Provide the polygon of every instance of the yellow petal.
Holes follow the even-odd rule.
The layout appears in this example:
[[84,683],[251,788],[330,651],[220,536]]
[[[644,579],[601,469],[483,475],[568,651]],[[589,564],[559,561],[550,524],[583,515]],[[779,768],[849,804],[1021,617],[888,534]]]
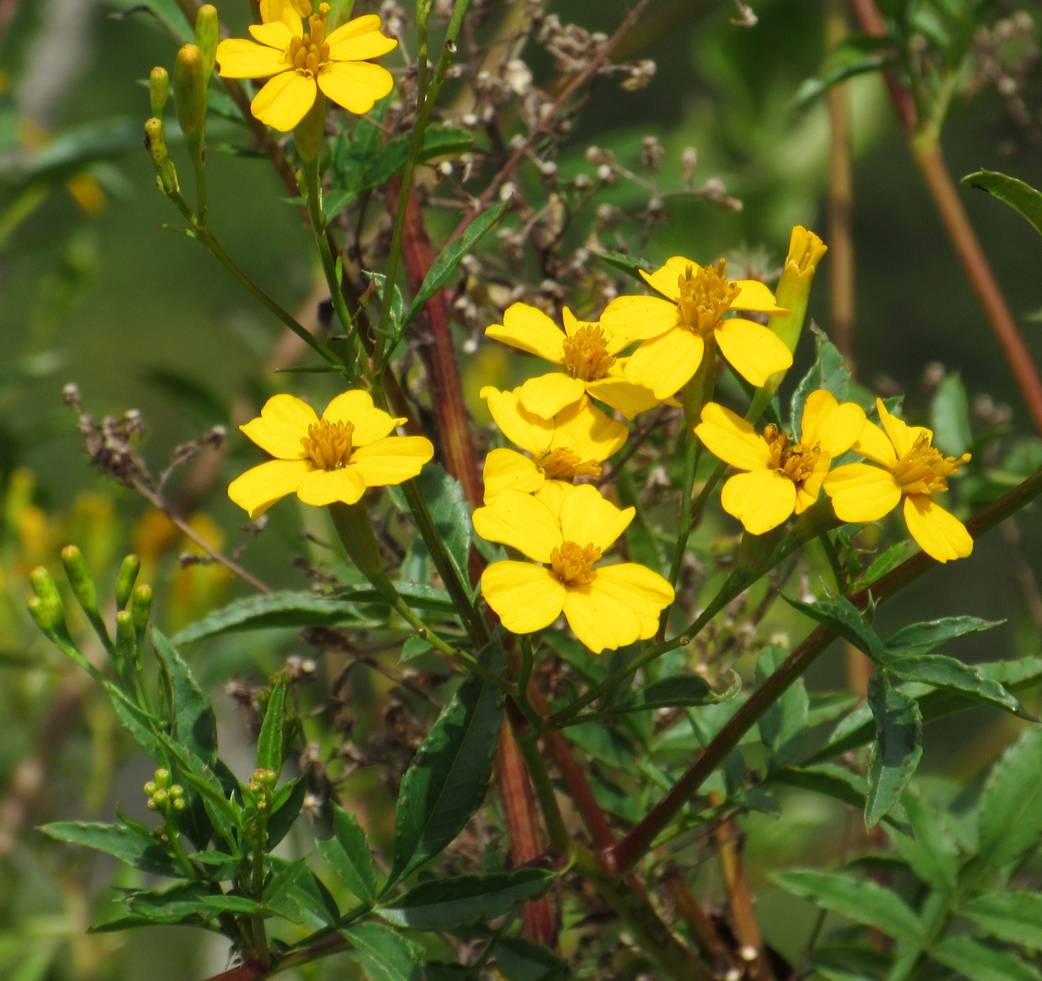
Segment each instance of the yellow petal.
[[839,467],[827,475],[824,482],[825,491],[831,499],[836,516],[846,522],[870,522],[880,519],[896,507],[901,497],[900,489],[889,472],[880,468],[861,463],[855,463]]
[[722,405],[710,401],[703,408],[699,424],[694,427],[695,434],[706,447],[721,460],[741,470],[752,471],[766,468],[770,457],[770,451],[767,443],[755,430],[750,423]]
[[656,291],[675,303],[679,302],[680,296],[679,280],[689,268],[695,275],[701,270],[699,264],[682,256],[673,256],[660,268],[651,273],[640,270],[641,277]]
[[597,322],[583,321],[578,320],[570,308],[566,306],[562,308],[562,322],[565,334],[569,337],[574,336],[580,329],[590,326],[598,326]]
[[605,552],[626,529],[635,515],[635,507],[620,509],[610,502],[591,484],[576,486],[572,492],[564,497],[560,511],[560,528],[563,539],[581,545],[592,545]]
[[380,16],[371,14],[352,19],[335,30],[325,39],[330,48],[331,58],[335,61],[363,61],[381,56],[395,49],[398,43],[396,39],[384,35],[380,32],[381,22]]
[[721,494],[721,504],[725,511],[738,519],[749,534],[760,535],[780,525],[793,514],[796,504],[796,488],[793,482],[775,471],[767,470],[757,470],[732,476],[724,485]]
[[300,7],[305,6],[309,9],[311,4],[306,0],[260,0],[260,11],[262,20],[266,23],[278,20],[284,21],[290,29],[294,36],[301,37],[303,33],[303,25]]
[[393,90],[393,75],[383,66],[365,62],[337,61],[321,69],[317,77],[318,86],[329,99],[351,112],[359,115],[369,112],[375,103]]
[[628,360],[625,369],[626,381],[650,389],[658,400],[665,399],[673,395],[691,379],[701,363],[704,350],[704,343],[701,337],[689,330],[678,327],[650,340],[645,340]]
[[850,449],[859,438],[865,426],[866,418],[861,407],[851,402],[839,403],[829,391],[821,389],[813,392],[808,396],[804,404],[801,427],[801,442],[810,445],[818,444],[831,456],[836,457]]
[[331,422],[349,422],[353,425],[352,444],[357,448],[388,436],[398,426],[408,421],[403,417],[393,417],[382,410],[375,407],[370,393],[359,389],[345,392],[333,398],[326,406],[322,414],[322,419]]
[[544,419],[524,409],[520,403],[519,390],[501,391],[491,386],[486,386],[480,390],[480,397],[484,399],[490,414],[500,430],[511,442],[535,456],[540,456],[549,450],[553,436],[553,424],[551,420]]
[[310,405],[292,395],[278,394],[268,399],[261,411],[261,415],[240,426],[241,431],[257,445],[274,457],[290,460],[303,458],[305,454],[301,441],[311,424],[317,422],[318,418]]
[[530,458],[507,448],[499,448],[491,451],[486,457],[483,468],[484,504],[490,504],[502,491],[509,490],[530,494],[539,490],[545,482],[545,477]]
[[281,498],[295,491],[310,470],[310,462],[302,460],[272,460],[250,469],[232,481],[228,488],[228,495],[235,504],[247,511],[251,520],[257,518]]
[[564,602],[564,612],[570,627],[580,641],[592,652],[596,654],[606,649],[613,650],[635,642],[642,634],[643,623],[634,610],[618,603],[610,591],[595,589],[598,577],[586,587],[569,587]]
[[306,475],[297,488],[297,496],[304,504],[322,507],[337,502],[353,504],[359,500],[365,491],[366,482],[352,466],[329,471],[323,470],[312,470]]
[[357,471],[364,480],[365,486],[382,486],[399,484],[418,475],[424,465],[433,458],[433,444],[426,437],[410,436],[406,437],[390,436],[367,444],[356,449],[351,454],[348,469]]
[[536,499],[545,505],[549,510],[558,526],[560,528],[560,515],[564,500],[577,489],[573,484],[558,480],[547,480],[535,494]]
[[935,560],[942,563],[969,556],[973,550],[973,539],[961,521],[926,495],[908,495],[905,500],[903,511],[906,524],[910,534],[923,550]]
[[256,41],[273,48],[279,52],[288,67],[285,57],[285,52],[289,47],[294,35],[285,21],[279,19],[261,24],[249,26],[249,31]]
[[762,387],[774,373],[788,369],[792,363],[792,355],[785,343],[767,327],[739,317],[721,320],[714,330],[714,337],[722,354],[737,372],[755,387]]
[[742,310],[758,312],[769,314],[786,314],[787,310],[778,306],[772,291],[762,282],[755,280],[734,280],[733,283],[739,287],[739,294],[732,303],[730,308],[734,310]]
[[591,403],[588,399],[584,398],[557,415],[554,421],[550,449],[570,449],[583,461],[601,462],[617,452],[628,438],[628,431],[625,425],[611,418]]
[[251,104],[251,110],[254,116],[275,129],[285,133],[294,129],[311,108],[317,95],[315,80],[296,71],[284,71],[267,82],[255,96]]
[[486,336],[556,364],[563,363],[563,342],[565,335],[545,313],[535,307],[522,303],[514,303],[505,311],[502,324],[491,325],[484,330]]
[[611,595],[619,605],[624,605],[636,613],[641,622],[641,631],[637,639],[645,639],[654,636],[658,629],[661,611],[673,603],[675,596],[673,588],[665,578],[645,566],[634,563],[621,563],[598,567],[593,585],[595,591],[602,591]]
[[284,52],[246,39],[227,39],[220,42],[216,50],[216,58],[220,75],[225,78],[261,78],[287,71],[289,67],[284,58]]
[[631,383],[625,379],[624,374],[628,359],[620,359],[613,365],[609,377],[593,382],[587,383],[586,390],[588,394],[621,413],[627,419],[632,420],[639,414],[657,406],[660,402],[649,388]]
[[526,634],[545,628],[554,622],[561,613],[564,605],[566,592],[562,583],[546,568],[526,562],[510,561],[499,561],[488,566],[480,577],[483,598],[499,617],[505,629],[516,634]]
[[882,426],[894,447],[898,458],[905,456],[912,448],[919,437],[924,435],[932,441],[932,431],[924,427],[911,426],[899,418],[888,412],[882,400],[877,398],[876,403]]
[[548,420],[565,408],[572,405],[584,397],[587,385],[582,381],[561,372],[553,372],[528,379],[518,390],[521,404],[526,411]]
[[627,338],[627,342],[660,336],[679,323],[679,310],[676,302],[656,297],[634,296],[621,296],[611,301],[602,313],[599,322],[607,335]]
[[825,478],[828,473],[831,462],[831,456],[826,452],[822,452],[815,462],[814,468],[811,474],[803,480],[797,488],[797,496],[795,512],[798,515],[817,502]]
[[550,509],[535,497],[515,491],[507,490],[498,495],[493,503],[476,509],[472,518],[475,530],[486,540],[500,543],[517,550],[537,562],[549,562],[552,550],[562,543],[560,527]]
[[853,447],[854,451],[886,467],[891,468],[896,464],[897,460],[893,445],[888,437],[879,426],[870,421],[866,421],[861,433]]

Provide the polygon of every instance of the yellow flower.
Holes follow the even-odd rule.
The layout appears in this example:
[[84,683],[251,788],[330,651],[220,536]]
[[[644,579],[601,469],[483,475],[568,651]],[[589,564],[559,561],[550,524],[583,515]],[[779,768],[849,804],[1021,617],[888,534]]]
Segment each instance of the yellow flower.
[[790,368],[793,356],[784,343],[769,329],[746,318],[726,316],[732,311],[743,310],[775,315],[784,313],[767,286],[755,280],[727,280],[723,258],[714,266],[701,267],[687,258],[675,255],[654,273],[640,272],[644,279],[662,297],[624,296],[612,300],[601,315],[601,326],[608,332],[627,330],[630,337],[643,341],[625,365],[626,380],[651,389],[657,399],[663,400],[680,390],[698,370],[707,343],[714,343],[739,374],[756,387],[761,387],[773,373]]
[[933,495],[947,491],[947,479],[971,456],[945,457],[932,444],[933,433],[928,428],[911,426],[889,413],[881,400],[876,401],[882,428],[868,421],[854,450],[881,466],[855,463],[836,468],[826,479],[825,487],[838,517],[847,522],[872,522],[892,511],[904,498],[903,515],[908,531],[924,552],[940,563],[969,556],[973,548],[973,540],[960,520],[933,501]]
[[528,379],[520,388],[521,403],[526,410],[546,419],[551,418],[586,395],[601,400],[630,419],[659,403],[651,392],[627,380],[624,375],[626,359],[617,357],[620,351],[637,338],[622,323],[612,330],[599,323],[578,321],[567,307],[563,311],[563,332],[543,311],[523,303],[515,303],[504,312],[503,323],[486,327],[485,335],[557,365],[564,369]]
[[308,34],[295,1],[271,0],[264,6],[265,22],[248,28],[255,41],[228,38],[217,45],[216,58],[223,78],[271,78],[253,98],[251,109],[257,118],[283,133],[297,126],[313,105],[319,92],[355,114],[367,113],[376,101],[390,93],[394,80],[386,68],[367,62],[396,48],[397,41],[380,33],[380,16],[366,15],[349,21],[325,37],[327,3],[320,4],[319,12],[308,17]]
[[634,516],[635,508],[618,509],[589,484],[576,487],[562,485],[554,492],[536,497],[507,489],[491,504],[473,512],[474,527],[483,538],[512,547],[533,561],[499,561],[487,566],[481,578],[482,595],[509,632],[520,634],[531,633],[551,625],[563,612],[575,636],[594,653],[622,647],[656,634],[661,611],[673,602],[674,590],[662,576],[636,563],[598,565],[603,553],[620,537]]
[[599,477],[601,473],[600,463],[616,452],[626,441],[628,434],[626,427],[595,407],[585,396],[547,421],[521,406],[519,390],[507,392],[488,386],[480,391],[492,417],[505,437],[531,455],[526,456],[508,448],[493,449],[486,458],[483,473],[485,504],[489,503],[506,489],[535,494],[548,481],[569,482],[579,476]]
[[295,492],[302,503],[321,507],[337,502],[352,504],[359,500],[366,488],[400,483],[417,475],[433,455],[433,446],[427,438],[389,435],[405,418],[395,418],[374,406],[370,394],[362,390],[350,390],[330,400],[320,419],[306,402],[287,394],[275,395],[265,403],[260,416],[239,427],[251,440],[275,458],[245,472],[229,484],[229,497],[255,519],[284,496]]
[[794,513],[799,514],[816,502],[832,459],[852,448],[866,424],[865,412],[858,406],[849,402],[840,404],[828,390],[817,390],[809,395],[804,404],[799,442],[794,442],[771,423],[759,435],[748,422],[719,404],[711,402],[704,407],[695,434],[712,453],[725,462],[745,472],[731,477],[722,488],[721,502],[724,510],[739,520],[750,534],[760,535],[780,525]]

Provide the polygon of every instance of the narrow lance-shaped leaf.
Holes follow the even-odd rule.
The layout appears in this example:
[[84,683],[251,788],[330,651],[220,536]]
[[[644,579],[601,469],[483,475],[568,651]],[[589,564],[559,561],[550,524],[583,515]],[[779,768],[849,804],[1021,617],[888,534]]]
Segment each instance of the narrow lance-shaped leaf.
[[70,821],[56,822],[43,826],[40,830],[55,840],[79,845],[109,854],[127,864],[144,871],[170,876],[177,876],[180,872],[154,837],[144,829],[130,824],[109,824],[94,822]]
[[962,183],[986,191],[1014,210],[1032,225],[1038,232],[1042,234],[1042,193],[1023,181],[995,171],[980,170],[963,177]]
[[153,647],[162,670],[162,676],[173,723],[173,732],[176,738],[202,759],[209,760],[215,754],[217,747],[216,719],[210,702],[182,657],[161,632],[153,627],[152,634]]
[[930,408],[930,423],[934,433],[933,444],[943,453],[957,456],[967,451],[973,443],[973,437],[970,422],[969,403],[965,387],[960,377],[956,374],[950,374],[943,379],[932,398]]
[[844,597],[839,596],[820,599],[808,604],[788,597],[784,597],[791,606],[815,620],[829,627],[839,636],[848,641],[877,662],[885,662],[886,652],[882,641],[857,607]]
[[919,654],[928,653],[948,642],[964,635],[981,632],[992,629],[1003,624],[1004,620],[990,621],[970,616],[956,616],[912,624],[902,628],[888,638],[885,645],[890,654]]
[[1020,717],[1033,719],[1015,696],[999,683],[985,677],[978,668],[944,655],[920,655],[905,657],[893,658],[887,662],[887,671],[904,681],[925,683],[937,688],[956,691],[976,700],[991,704]]
[[285,710],[286,696],[286,684],[285,677],[280,675],[272,688],[265,707],[264,717],[257,745],[256,764],[258,769],[271,770],[278,776],[282,768],[284,749]]
[[868,776],[869,787],[864,814],[866,826],[871,828],[894,807],[915,771],[922,755],[922,716],[916,701],[894,688],[884,672],[876,671],[869,684],[868,698],[876,723],[876,740],[870,758]]
[[961,977],[971,978],[975,981],[1040,981],[1042,976],[1036,968],[1012,952],[996,948],[964,935],[952,935],[928,949],[929,956]]
[[370,981],[419,981],[424,976],[420,950],[397,931],[376,922],[364,922],[344,928],[340,932],[350,945],[350,954],[362,967]]
[[377,898],[377,873],[365,833],[353,815],[335,804],[333,824],[334,838],[319,840],[318,845],[320,851],[335,873],[358,899],[369,904]]
[[997,939],[1037,951],[1042,950],[1042,892],[1015,891],[1011,892],[999,892],[976,896],[959,908],[960,914],[971,920],[980,928]]

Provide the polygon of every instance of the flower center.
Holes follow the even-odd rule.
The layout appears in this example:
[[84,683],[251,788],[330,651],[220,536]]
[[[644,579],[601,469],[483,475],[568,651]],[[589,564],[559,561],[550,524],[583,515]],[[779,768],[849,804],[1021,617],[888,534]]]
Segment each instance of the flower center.
[[768,444],[770,452],[768,465],[769,469],[777,471],[797,485],[802,483],[812,475],[821,453],[821,447],[817,444],[810,445],[799,443],[790,444],[790,437],[773,424],[768,424],[763,431],[763,437]]
[[565,541],[551,552],[551,567],[554,574],[563,584],[576,586],[587,585],[593,581],[596,575],[594,566],[601,556],[601,550],[592,545],[582,546],[572,541]]
[[606,340],[602,329],[596,325],[588,325],[581,328],[573,335],[563,341],[564,358],[563,365],[569,376],[585,381],[594,381],[604,378],[615,361],[615,357],[607,351]]
[[706,266],[695,272],[693,266],[688,266],[678,280],[680,295],[678,306],[682,325],[699,334],[706,335],[718,324],[739,294],[739,286],[726,280],[725,259],[720,259],[715,266]]
[[352,440],[354,425],[350,422],[322,420],[309,425],[306,436],[300,439],[305,452],[317,469],[330,471],[345,467],[352,452]]
[[599,477],[602,471],[600,465],[593,461],[584,461],[572,450],[565,448],[552,450],[536,460],[536,465],[547,479],[562,479],[567,480],[582,476]]
[[286,60],[299,72],[307,76],[314,76],[322,66],[328,62],[330,57],[330,47],[325,43],[326,15],[330,4],[324,3],[320,5],[319,12],[308,17],[309,33],[301,38],[293,37],[285,56]]
[[948,489],[947,478],[955,473],[959,467],[970,459],[970,454],[966,453],[959,457],[945,456],[937,449],[931,445],[931,435],[923,433],[916,440],[913,446],[898,462],[892,471],[894,479],[906,493],[931,494],[944,492]]

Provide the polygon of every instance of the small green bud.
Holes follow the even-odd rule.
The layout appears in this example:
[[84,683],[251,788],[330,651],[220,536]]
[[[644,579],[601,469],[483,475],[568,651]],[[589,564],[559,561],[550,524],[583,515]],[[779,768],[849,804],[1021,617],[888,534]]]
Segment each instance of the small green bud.
[[147,627],[150,615],[152,600],[152,588],[145,583],[136,587],[133,591],[130,606],[131,615],[137,633],[142,635]]
[[89,615],[97,615],[97,592],[95,584],[88,571],[80,549],[74,545],[69,545],[61,550],[61,557],[67,579],[78,602]]
[[156,810],[158,806],[154,798],[150,797],[146,803],[147,808],[151,810]]
[[160,787],[152,796],[152,801],[158,806],[165,804],[168,799],[168,791]]
[[195,26],[196,41],[201,52],[206,79],[212,74],[215,62],[215,54],[219,38],[219,21],[218,12],[215,6],[211,4],[204,4],[198,9]]
[[37,596],[32,596],[27,601],[27,609],[36,624],[45,635],[50,635],[64,629],[64,616],[62,607]]
[[182,811],[186,808],[186,804],[183,798],[177,798],[172,801],[172,805],[174,809],[178,811]]
[[38,598],[44,601],[61,605],[61,599],[60,594],[54,581],[47,569],[41,566],[32,570],[29,575],[30,583]]
[[184,788],[178,784],[173,784],[169,789],[169,793],[170,797],[176,799],[184,796]]
[[165,139],[165,131],[162,119],[152,116],[144,125],[146,147],[157,171],[157,178],[160,189],[167,193],[178,191],[179,185],[176,170],[170,157]]
[[116,628],[116,653],[117,661],[121,663],[130,663],[136,659],[137,651],[137,637],[131,614],[125,610],[120,610],[115,614]]
[[158,789],[158,784],[154,781],[148,781],[143,788],[145,793],[150,796],[154,795]]
[[129,600],[140,569],[140,561],[136,555],[128,554],[122,561],[117,578],[116,591],[116,600],[117,608],[121,610],[125,608]]
[[162,118],[169,95],[169,74],[163,66],[156,66],[151,70],[149,81],[151,113],[153,117]]
[[179,124],[186,137],[198,137],[203,131],[205,120],[207,93],[207,76],[201,51],[197,44],[186,44],[181,47],[176,58],[173,77],[174,81],[175,107]]
[[166,768],[158,768],[154,774],[155,780],[161,789],[170,786],[171,776],[171,772]]

